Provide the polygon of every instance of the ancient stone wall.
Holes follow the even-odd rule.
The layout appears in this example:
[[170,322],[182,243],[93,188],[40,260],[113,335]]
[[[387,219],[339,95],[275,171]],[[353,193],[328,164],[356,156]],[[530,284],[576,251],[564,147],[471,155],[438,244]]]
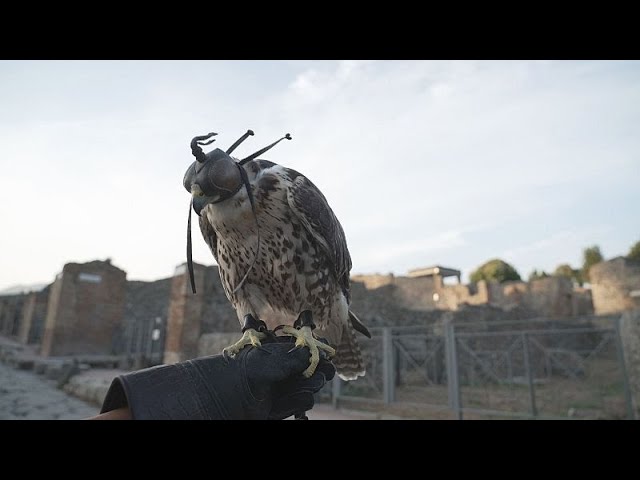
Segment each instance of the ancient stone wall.
[[490,283],[492,287],[490,299],[490,304],[504,308],[511,308],[515,306],[523,304],[528,292],[528,285],[526,282],[518,281],[509,281],[499,284],[496,282],[491,281]]
[[590,276],[594,308],[597,314],[615,313],[640,308],[640,296],[635,296],[631,293],[637,290],[640,295],[640,262],[635,262],[622,257],[618,257],[607,261],[601,262],[591,267]]
[[[175,276],[153,282],[125,282],[126,273],[105,262],[91,262],[87,264],[68,264],[46,292],[24,296],[0,297],[0,333],[16,336],[23,342],[36,343],[42,338],[42,352],[47,355],[61,355],[75,353],[121,353],[127,351],[132,337],[138,338],[140,328],[152,331],[150,319],[166,326],[166,337],[161,340],[167,363],[197,356],[199,338],[204,334],[228,332],[239,336],[240,323],[222,288],[217,266],[195,265],[198,294],[191,293],[186,264],[177,267]],[[505,318],[513,318],[516,312],[526,312],[526,316],[566,317],[593,314],[590,289],[575,289],[568,279],[551,277],[529,282],[481,282],[464,285],[445,285],[441,276],[412,277],[377,275],[353,275],[352,280],[352,310],[369,326],[392,325],[411,325],[436,322],[447,311],[463,311],[459,315],[467,315],[471,306],[485,306],[484,311],[503,317],[496,311],[506,311]],[[600,314],[632,307],[638,302],[630,294],[631,290],[640,288],[640,269],[621,258],[594,266],[594,296],[600,299]],[[122,282],[125,286],[112,287],[109,282]]]
[[51,289],[41,349],[42,356],[54,356],[80,354],[109,354],[113,352],[114,341],[123,318],[126,287],[126,272],[114,266],[108,261],[95,261],[83,264],[71,263],[65,265],[62,272],[56,279]]
[[413,309],[433,309],[437,308],[437,302],[433,296],[436,291],[436,282],[433,276],[413,277],[407,277],[390,275],[376,275],[355,275],[351,278],[352,284],[356,283],[362,285],[367,291],[375,292],[374,295],[385,294],[390,295],[390,301],[398,305],[402,305],[406,308]]
[[445,285],[441,290],[437,292],[438,296],[438,300],[436,303],[439,308],[450,310],[456,310],[462,305],[480,305],[489,303],[489,288],[487,282],[483,280],[477,283],[471,283],[467,285],[458,284],[454,285]]
[[437,308],[437,302],[433,296],[439,290],[438,286],[441,281],[441,277],[427,276],[413,278],[409,277],[396,277],[394,283],[396,287],[394,293],[397,304],[413,310],[425,310]]
[[0,334],[10,337],[19,335],[20,321],[22,314],[23,306],[26,299],[26,294],[16,294],[14,295],[10,295],[0,296]]
[[575,293],[572,281],[563,277],[548,277],[531,282],[513,281],[502,283],[483,281],[466,285],[445,285],[441,276],[407,277],[396,277],[392,275],[361,275],[352,277],[352,283],[362,286],[356,288],[358,300],[366,302],[364,296],[385,297],[385,304],[411,310],[432,310],[436,309],[455,310],[465,305],[491,305],[506,309],[522,306],[529,310],[536,311],[539,316],[560,317],[591,314],[593,310],[590,306],[590,297],[585,291]]
[[40,291],[28,294],[24,304],[18,337],[19,341],[25,344],[39,344],[42,339],[47,310],[47,305],[50,289],[50,285]]
[[594,307],[592,297],[592,292],[590,289],[579,287],[574,287],[572,299],[573,299],[573,314],[579,316],[586,315],[590,315],[594,314]]
[[383,275],[379,274],[369,274],[365,275],[351,275],[351,281],[360,283],[364,285],[366,289],[375,289],[387,285],[393,284],[395,280],[395,276],[392,274]]
[[564,277],[547,277],[528,282],[528,288],[523,299],[523,304],[529,308],[538,312],[540,316],[555,318],[560,317],[567,317],[573,315],[573,283],[571,279]]

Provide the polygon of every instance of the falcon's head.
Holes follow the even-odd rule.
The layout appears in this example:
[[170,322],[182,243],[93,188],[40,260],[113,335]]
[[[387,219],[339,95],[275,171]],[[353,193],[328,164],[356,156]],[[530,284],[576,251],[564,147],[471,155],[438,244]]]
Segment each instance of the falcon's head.
[[207,204],[221,202],[235,195],[244,185],[247,189],[250,198],[253,204],[249,190],[249,186],[242,165],[265,152],[284,139],[292,140],[288,132],[284,137],[238,162],[230,156],[231,152],[247,138],[255,134],[249,129],[244,135],[225,151],[217,148],[205,154],[200,146],[212,144],[214,139],[208,140],[218,133],[211,133],[193,138],[191,142],[191,150],[196,159],[189,167],[184,175],[183,184],[186,190],[192,195],[193,209],[198,215]]
[[243,181],[238,163],[226,152],[217,148],[205,154],[199,145],[208,145],[214,141],[205,142],[203,141],[217,134],[212,133],[205,136],[195,137],[191,143],[191,148],[196,159],[187,170],[184,176],[183,183],[186,190],[192,194],[194,211],[199,215],[201,211],[207,204],[220,202],[232,196],[239,191],[243,185]]

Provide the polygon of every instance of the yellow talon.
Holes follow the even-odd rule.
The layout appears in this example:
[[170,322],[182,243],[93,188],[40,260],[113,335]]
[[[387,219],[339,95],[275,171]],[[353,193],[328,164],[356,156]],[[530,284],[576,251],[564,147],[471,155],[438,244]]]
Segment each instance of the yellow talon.
[[319,362],[319,351],[322,350],[326,352],[329,357],[335,356],[335,349],[316,339],[313,335],[311,328],[307,326],[297,329],[291,326],[283,326],[283,332],[296,338],[295,347],[301,347],[306,346],[309,348],[311,355],[309,367],[303,372],[303,375],[308,378],[312,376],[316,369]]
[[261,340],[266,337],[266,333],[259,332],[253,329],[247,329],[243,334],[240,340],[233,344],[223,349],[223,354],[225,355],[234,356],[239,352],[247,345],[251,345],[255,347],[261,346]]

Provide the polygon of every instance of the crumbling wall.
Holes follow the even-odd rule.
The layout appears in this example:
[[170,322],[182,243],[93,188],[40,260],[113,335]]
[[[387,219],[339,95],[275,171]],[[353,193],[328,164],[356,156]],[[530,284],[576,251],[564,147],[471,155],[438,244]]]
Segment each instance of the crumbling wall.
[[529,286],[526,282],[518,281],[509,281],[499,284],[502,290],[502,294],[491,299],[491,304],[499,306],[503,308],[511,308],[518,305],[523,305],[528,294]]
[[396,302],[406,308],[414,310],[425,310],[438,308],[434,295],[438,290],[437,285],[441,281],[441,277],[427,276],[413,278],[409,277],[395,277],[395,284],[396,288],[394,291]]
[[592,297],[592,290],[580,287],[574,287],[572,296],[573,302],[573,315],[581,316],[584,315],[594,315],[594,307]]
[[528,291],[524,298],[524,305],[538,312],[540,316],[551,317],[567,317],[573,315],[573,303],[572,299],[573,291],[573,283],[571,279],[564,277],[546,277],[529,282],[528,287]]
[[401,305],[406,308],[415,310],[426,309],[433,309],[437,308],[437,302],[434,298],[434,294],[437,290],[435,278],[433,276],[411,277],[395,276],[391,274],[387,275],[373,274],[375,275],[355,275],[351,277],[352,284],[356,283],[364,286],[365,290],[371,291],[373,295],[385,294],[390,296],[389,301],[397,305]]
[[436,304],[439,308],[451,310],[456,310],[462,305],[480,305],[489,303],[489,288],[485,280],[475,283],[471,283],[467,285],[458,284],[454,285],[445,285],[438,293],[439,296]]
[[640,290],[640,262],[636,262],[623,257],[618,257],[607,261],[601,262],[591,267],[589,274],[592,291],[594,308],[597,314],[615,313],[640,308],[640,296],[632,296],[631,292]]
[[465,285],[445,285],[439,275],[419,277],[396,277],[392,275],[360,275],[352,277],[352,282],[364,286],[365,295],[372,295],[376,297],[386,296],[385,303],[412,310],[431,310],[435,309],[456,310],[464,305],[491,305],[506,309],[522,306],[536,311],[539,316],[562,317],[580,314],[590,314],[594,311],[589,307],[590,297],[583,292],[574,294],[574,288],[571,280],[563,277],[548,277],[530,282],[512,281],[502,283],[482,281]]

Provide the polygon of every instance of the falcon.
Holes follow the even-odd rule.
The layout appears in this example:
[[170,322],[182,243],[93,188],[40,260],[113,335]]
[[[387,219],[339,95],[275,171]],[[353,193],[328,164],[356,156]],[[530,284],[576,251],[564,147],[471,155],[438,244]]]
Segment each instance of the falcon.
[[198,214],[200,230],[218,265],[222,286],[239,319],[243,334],[239,341],[223,350],[223,354],[233,356],[248,344],[258,347],[270,332],[281,331],[296,338],[296,348],[307,346],[311,351],[310,366],[302,373],[309,378],[316,369],[321,350],[331,359],[339,376],[347,381],[365,375],[365,365],[356,335],[357,331],[370,338],[370,333],[350,308],[350,272],[352,264],[343,229],[323,194],[308,178],[296,171],[258,157],[284,139],[292,140],[289,134],[266,147],[241,160],[231,156],[232,152],[254,132],[250,130],[225,151],[217,148],[205,154],[201,146],[212,144],[215,133],[195,137],[191,142],[191,150],[196,159],[186,171],[183,182],[185,188],[192,196],[189,210],[187,254],[192,290],[196,293],[191,256],[191,210]]

